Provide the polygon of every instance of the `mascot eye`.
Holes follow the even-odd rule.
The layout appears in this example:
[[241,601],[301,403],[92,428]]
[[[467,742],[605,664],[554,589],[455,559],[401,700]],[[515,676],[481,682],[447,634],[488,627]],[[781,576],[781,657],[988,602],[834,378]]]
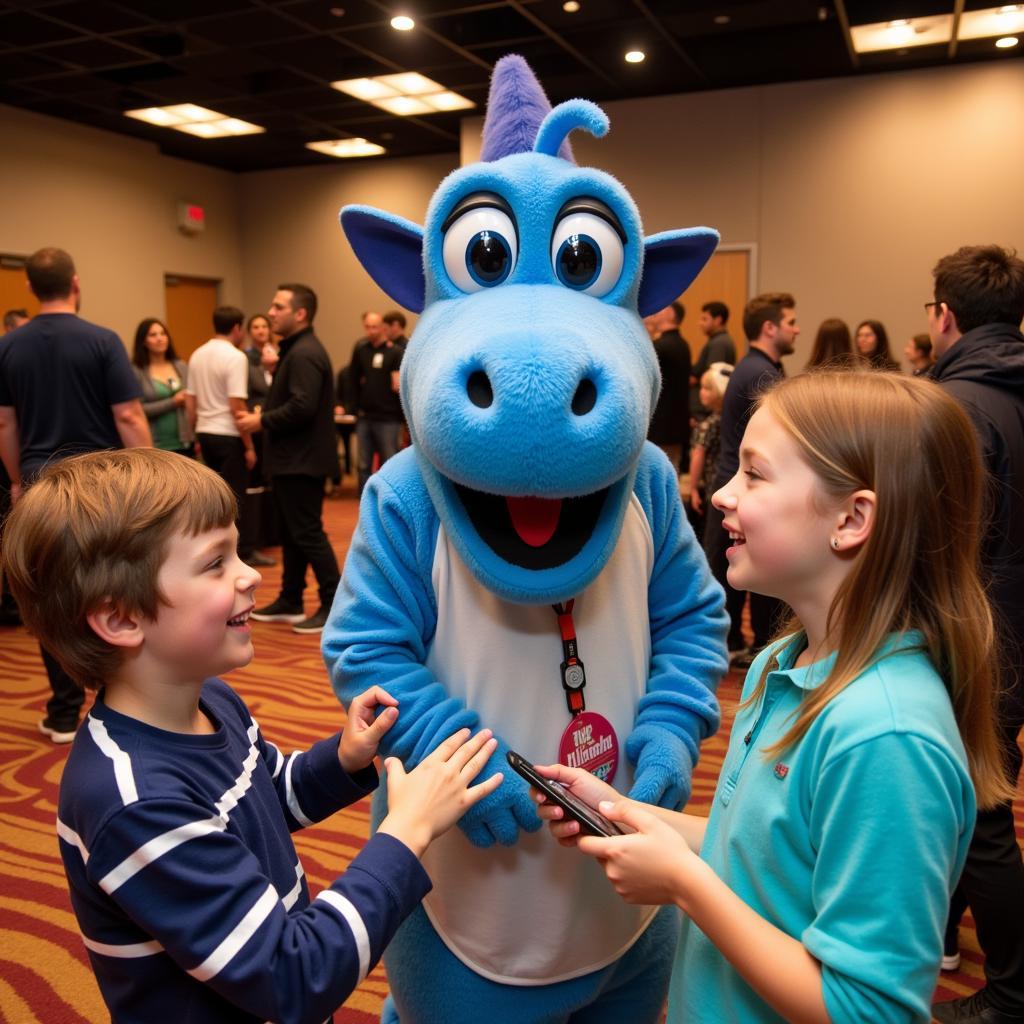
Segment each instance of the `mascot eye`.
[[479,206],[466,212],[455,220],[445,233],[442,253],[445,268],[452,282],[463,292],[473,292],[498,285],[508,278],[516,264],[517,252],[516,232],[513,222],[504,211],[491,206]]
[[567,287],[600,298],[610,292],[618,281],[622,270],[624,258],[622,241],[613,227],[601,217],[588,213],[573,213],[559,221],[553,234],[551,252],[553,269],[559,281]]

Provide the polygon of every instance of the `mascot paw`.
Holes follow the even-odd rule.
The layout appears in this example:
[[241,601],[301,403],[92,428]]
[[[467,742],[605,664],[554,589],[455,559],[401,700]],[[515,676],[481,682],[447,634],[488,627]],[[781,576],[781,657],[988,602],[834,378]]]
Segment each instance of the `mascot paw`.
[[542,823],[536,812],[536,808],[528,793],[528,785],[509,768],[506,758],[508,746],[501,742],[477,778],[482,780],[497,772],[504,774],[504,781],[498,789],[470,809],[459,821],[459,826],[470,841],[478,847],[488,847],[497,842],[503,845],[512,845],[517,841],[520,830],[531,832],[538,830]]
[[641,725],[627,738],[626,755],[636,766],[633,786],[627,796],[639,801],[677,810],[681,808],[688,799],[691,791],[693,759],[687,746],[669,730],[656,725]]

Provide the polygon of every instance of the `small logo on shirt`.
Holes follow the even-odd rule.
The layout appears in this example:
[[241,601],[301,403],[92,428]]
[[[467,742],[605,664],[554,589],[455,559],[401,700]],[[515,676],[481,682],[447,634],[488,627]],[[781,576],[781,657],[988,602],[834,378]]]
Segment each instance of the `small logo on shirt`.
[[773,769],[775,777],[780,780],[784,780],[788,774],[789,768],[787,765],[781,762],[777,762]]

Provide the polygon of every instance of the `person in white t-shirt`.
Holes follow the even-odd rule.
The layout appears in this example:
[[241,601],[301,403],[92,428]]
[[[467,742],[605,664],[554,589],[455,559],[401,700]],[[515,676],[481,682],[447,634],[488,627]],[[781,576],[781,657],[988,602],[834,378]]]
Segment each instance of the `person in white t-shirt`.
[[[235,411],[245,412],[248,393],[249,362],[239,347],[244,336],[244,313],[236,307],[222,306],[215,309],[213,315],[214,337],[198,348],[189,359],[186,393],[186,410],[199,444],[204,462],[222,477],[234,493],[240,516],[243,506],[249,470],[255,465],[256,455],[250,434],[239,429],[235,419]],[[254,549],[242,550],[240,545],[239,556],[250,565],[265,566],[275,563]],[[249,535],[240,529],[240,537]]]

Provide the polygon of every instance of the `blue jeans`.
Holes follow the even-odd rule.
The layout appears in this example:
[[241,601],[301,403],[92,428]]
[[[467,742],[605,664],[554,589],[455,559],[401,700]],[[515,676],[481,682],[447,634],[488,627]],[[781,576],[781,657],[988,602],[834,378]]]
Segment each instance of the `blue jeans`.
[[357,421],[356,430],[358,446],[358,493],[361,494],[371,474],[374,454],[379,454],[380,466],[397,453],[402,423],[398,421],[371,420],[361,415]]

